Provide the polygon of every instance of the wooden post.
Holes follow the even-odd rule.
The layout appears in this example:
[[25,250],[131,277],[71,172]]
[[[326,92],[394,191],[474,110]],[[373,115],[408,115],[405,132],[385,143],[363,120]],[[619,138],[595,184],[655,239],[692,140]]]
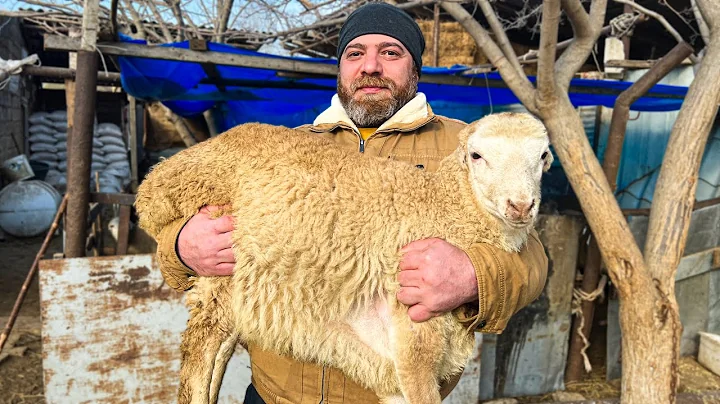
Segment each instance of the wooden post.
[[136,101],[135,97],[128,95],[128,99],[129,103],[128,108],[129,136],[130,157],[131,175],[131,188],[133,193],[136,192],[139,184],[138,177],[138,155],[137,144],[138,140],[137,131],[137,120]]
[[72,135],[68,139],[67,191],[70,195],[68,206],[66,229],[67,240],[65,254],[68,258],[85,256],[85,246],[87,234],[87,222],[90,187],[90,175],[94,126],[96,92],[98,61],[95,52],[95,45],[97,40],[99,0],[86,0],[84,4],[83,17],[83,27],[81,44],[77,59],[77,73],[75,85],[74,108],[72,115],[73,128]]
[[440,25],[440,6],[437,2],[434,6],[434,13],[433,36],[433,66],[438,67],[439,65],[439,47]]

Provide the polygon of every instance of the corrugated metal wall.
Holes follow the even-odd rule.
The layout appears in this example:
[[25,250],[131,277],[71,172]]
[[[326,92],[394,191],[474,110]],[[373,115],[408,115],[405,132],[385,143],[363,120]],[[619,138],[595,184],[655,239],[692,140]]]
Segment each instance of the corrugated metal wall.
[[[646,208],[650,207],[660,167],[671,132],[679,111],[673,112],[631,112],[626,132],[618,178],[617,198],[622,208]],[[720,196],[720,127],[716,124],[711,134],[702,162],[696,198],[701,201]],[[673,71],[660,82],[661,84],[689,86],[694,76],[692,66],[684,66]],[[611,110],[604,108],[599,126],[600,136],[598,154],[602,160],[610,126]],[[628,71],[626,80],[633,82],[640,78],[647,70]]]

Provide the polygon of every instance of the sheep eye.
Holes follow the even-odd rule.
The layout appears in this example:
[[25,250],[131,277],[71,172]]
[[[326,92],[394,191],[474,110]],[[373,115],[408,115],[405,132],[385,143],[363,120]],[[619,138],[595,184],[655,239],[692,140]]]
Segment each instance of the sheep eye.
[[542,160],[545,160],[548,154],[547,150],[546,152],[543,153],[541,157]]
[[477,160],[481,158],[481,155],[475,152],[474,151],[471,155],[471,157],[473,160]]

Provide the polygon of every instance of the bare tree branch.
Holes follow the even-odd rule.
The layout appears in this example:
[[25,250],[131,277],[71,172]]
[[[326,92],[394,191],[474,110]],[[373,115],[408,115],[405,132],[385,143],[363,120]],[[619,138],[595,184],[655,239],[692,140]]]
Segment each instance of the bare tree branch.
[[190,26],[197,39],[201,39],[203,37],[202,36],[197,26],[190,15],[189,14],[185,12],[184,15],[184,21],[188,21],[187,22]]
[[539,49],[537,81],[538,95],[541,102],[554,99],[554,95],[556,88],[555,83],[554,68],[556,56],[556,49],[560,18],[560,0],[545,0],[543,4],[541,28],[541,35]]
[[720,6],[717,1],[713,0],[697,0],[697,4],[705,22],[710,28],[711,35],[714,30],[718,29],[716,25],[720,20]]
[[[684,14],[678,11],[670,4],[669,4],[667,0],[660,0],[660,4],[669,9],[676,15],[678,19],[682,21],[693,33],[694,36],[701,35],[698,32],[692,25],[683,15]],[[691,12],[692,10],[693,6],[691,4]]]
[[704,16],[698,5],[696,0],[691,0],[691,5],[693,13],[698,24],[701,35],[706,46],[709,44],[710,38],[710,31],[708,25],[705,20]]
[[442,2],[441,5],[445,11],[464,27],[466,31],[470,34],[483,51],[493,65],[497,67],[503,79],[514,92],[524,105],[532,112],[535,108],[534,95],[536,91],[526,76],[517,71],[501,50],[493,41],[487,32],[460,4],[448,2]]
[[132,20],[138,32],[138,36],[143,40],[147,40],[147,37],[145,28],[141,18],[133,6],[130,0],[124,0],[125,8],[129,10],[130,14],[131,14]]
[[[645,248],[645,259],[653,278],[660,280],[661,285],[667,285],[666,294],[672,294],[677,266],[683,254],[688,233],[697,184],[696,178],[710,130],[716,117],[720,100],[720,83],[717,79],[720,75],[720,32],[717,25],[720,21],[713,16],[709,20],[711,36],[704,59],[705,63],[701,63],[695,79],[690,85],[687,96],[674,125],[660,170],[653,199]],[[700,6],[715,13],[720,5],[718,1],[697,0]]]
[[157,7],[153,1],[149,1],[145,3],[148,6],[160,27],[166,42],[169,43],[173,42],[173,38]]
[[216,26],[216,37],[215,41],[222,42],[223,38],[222,34],[226,32],[228,27],[228,23],[233,5],[234,1],[232,0],[219,0],[221,4],[219,11],[218,20]]
[[490,26],[496,39],[496,42],[512,65],[521,75],[525,75],[524,71],[519,62],[516,54],[504,30],[488,0],[477,0],[478,3]]
[[[668,32],[675,38],[678,43],[685,42],[681,35],[677,31],[663,16],[638,4],[632,0],[613,0],[618,3],[625,4],[632,7],[642,13],[652,17],[659,21]],[[699,61],[696,55],[693,54],[689,57],[693,63],[698,63]]]
[[183,20],[182,12],[180,8],[180,4],[179,0],[165,0],[165,2],[168,6],[174,15],[177,22],[178,27],[177,32],[176,41],[181,41],[185,39],[185,24]]
[[567,13],[571,20],[575,37],[569,47],[560,57],[555,66],[555,72],[557,84],[562,92],[567,92],[571,80],[574,75],[585,62],[598,38],[603,24],[607,5],[607,0],[593,0],[591,5],[590,14],[587,19],[583,18],[577,7],[579,0],[568,0],[562,2],[563,6],[567,6],[571,11]]

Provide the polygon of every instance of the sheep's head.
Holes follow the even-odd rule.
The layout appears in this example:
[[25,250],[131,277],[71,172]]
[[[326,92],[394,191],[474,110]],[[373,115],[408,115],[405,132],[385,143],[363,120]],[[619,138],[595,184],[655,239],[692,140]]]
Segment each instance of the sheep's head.
[[522,113],[500,113],[487,116],[468,126],[460,135],[461,146],[458,151],[462,164],[466,166],[475,196],[490,212],[511,227],[520,228],[532,225],[537,215],[540,202],[540,188],[542,174],[550,168],[553,158],[549,148],[549,141],[545,127],[539,120],[528,114]]

